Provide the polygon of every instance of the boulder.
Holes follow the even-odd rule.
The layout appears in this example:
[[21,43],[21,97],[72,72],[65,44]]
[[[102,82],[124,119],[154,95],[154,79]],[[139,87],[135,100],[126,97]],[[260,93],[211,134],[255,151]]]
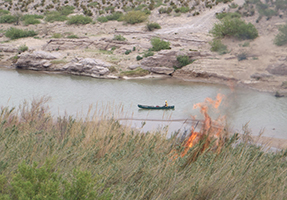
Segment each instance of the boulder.
[[287,65],[284,63],[277,63],[275,64],[269,65],[266,69],[268,72],[274,75],[285,76],[287,75]]
[[62,67],[68,71],[66,72],[77,75],[82,75],[94,77],[98,77],[103,76],[109,74],[109,67],[111,67],[111,64],[102,61],[102,60],[91,58],[85,58],[81,59],[75,59],[69,63]]
[[15,46],[4,44],[0,44],[0,51],[2,52],[13,53],[18,52],[18,50]]
[[27,52],[23,53],[18,56],[19,57],[15,65],[18,68],[24,69],[39,70],[46,70],[52,65],[50,61],[61,57],[61,54],[56,52],[52,53],[47,52],[43,51],[36,51],[31,53]]

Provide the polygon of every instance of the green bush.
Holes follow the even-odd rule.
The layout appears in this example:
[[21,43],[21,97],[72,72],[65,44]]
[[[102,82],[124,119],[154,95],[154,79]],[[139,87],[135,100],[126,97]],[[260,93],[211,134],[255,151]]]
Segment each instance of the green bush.
[[125,55],[127,55],[131,53],[133,51],[129,50],[126,50],[125,53]]
[[15,23],[17,20],[16,16],[8,15],[2,15],[4,16],[0,16],[0,23]]
[[247,59],[247,53],[243,52],[244,53],[241,53],[237,55],[238,61],[245,60]]
[[220,39],[213,39],[212,42],[208,43],[211,45],[211,51],[218,52],[220,55],[228,53],[227,46],[222,43]]
[[166,7],[162,7],[158,10],[159,14],[161,14],[165,13],[170,14],[171,13],[173,9],[171,7],[165,8]]
[[7,10],[0,9],[0,16],[4,15],[8,15],[10,12]]
[[137,62],[138,61],[142,59],[144,58],[138,55],[136,58]]
[[190,56],[184,55],[182,56],[177,56],[177,60],[179,63],[179,68],[180,68],[189,64],[193,62],[189,57]]
[[70,14],[74,13],[74,11],[75,7],[67,5],[66,6],[60,7],[57,8],[57,10],[60,14],[61,15],[68,16]]
[[175,11],[177,13],[186,13],[190,10],[189,7],[188,7],[182,6],[184,7],[176,8]]
[[18,49],[20,52],[24,52],[28,50],[28,47],[24,44],[25,45],[21,45]]
[[110,193],[108,189],[104,190],[101,194],[98,191],[102,185],[101,183],[98,183],[97,179],[92,177],[91,173],[87,171],[82,171],[74,169],[72,174],[65,178],[59,175],[55,167],[55,160],[46,160],[43,166],[39,167],[35,161],[32,166],[27,165],[24,161],[18,165],[18,169],[16,174],[14,174],[13,178],[9,186],[7,181],[4,176],[1,176],[0,179],[1,188],[8,188],[5,190],[2,189],[1,194],[2,197],[7,197],[3,199],[10,199],[9,195],[14,199],[83,199],[103,199],[107,200],[112,198],[113,195]]
[[26,37],[32,37],[38,34],[33,30],[24,30],[11,27],[11,28],[6,31],[5,36],[11,39],[16,39]]
[[98,21],[102,23],[107,22],[108,22],[108,21],[107,17],[103,16],[99,17],[98,16],[97,21]]
[[52,36],[52,38],[61,38],[62,37],[61,33],[54,33]]
[[274,43],[275,44],[278,46],[282,46],[286,44],[287,44],[287,24],[284,25],[279,27],[279,33],[275,36]]
[[152,38],[151,41],[152,46],[153,46],[151,50],[154,51],[159,51],[165,49],[170,49],[170,42],[159,39],[161,38],[154,37],[156,38]]
[[222,12],[224,13],[220,13],[216,14],[216,18],[218,19],[222,19],[226,17],[233,18],[241,18],[241,15],[240,14],[236,12],[232,13],[228,13]]
[[72,34],[73,35],[68,35],[67,38],[74,39],[80,38],[76,35]]
[[146,27],[147,27],[147,30],[152,31],[155,29],[160,29],[161,27],[158,23],[154,22],[155,23],[148,23]]
[[119,34],[120,35],[114,35],[114,36],[113,40],[124,41],[127,39],[123,36]]
[[81,15],[74,15],[76,16],[72,16],[68,18],[67,23],[67,24],[71,25],[69,24],[77,24],[75,25],[82,24],[87,24],[92,22],[92,19],[89,17]]
[[120,20],[120,19],[123,15],[123,13],[119,11],[115,12],[110,15],[106,16],[107,20],[111,21],[114,20]]
[[147,57],[152,56],[155,54],[151,51],[145,51],[143,55],[143,57]]
[[34,24],[38,24],[40,23],[39,19],[43,19],[45,17],[42,15],[38,15],[34,14],[36,15],[32,15],[26,14],[28,15],[25,15],[22,17],[21,18],[22,21],[24,21],[24,25]]
[[123,21],[124,21],[129,24],[134,24],[144,22],[147,18],[148,17],[144,12],[140,11],[131,11],[122,16]]
[[216,37],[222,38],[226,36],[233,36],[237,38],[238,39],[253,39],[257,37],[258,37],[258,32],[254,25],[250,23],[247,24],[242,20],[238,18],[223,18],[221,21],[221,23],[215,24],[211,32],[215,38]]
[[58,21],[65,21],[67,20],[67,16],[59,14],[61,13],[54,11],[52,12],[50,12],[46,15],[45,20],[45,21],[53,23],[53,22]]
[[72,14],[74,9],[74,7],[72,6],[66,6],[62,7],[58,7],[57,10],[58,11],[47,12],[46,15],[45,20],[48,22],[61,21],[63,21],[67,20],[67,15]]

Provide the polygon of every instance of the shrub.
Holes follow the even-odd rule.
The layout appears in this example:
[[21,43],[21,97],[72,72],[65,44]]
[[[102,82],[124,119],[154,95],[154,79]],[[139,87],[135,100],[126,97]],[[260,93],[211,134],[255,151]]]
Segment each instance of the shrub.
[[80,38],[76,35],[72,34],[72,35],[67,36],[67,38],[74,39]]
[[7,10],[0,9],[0,16],[9,14],[10,12]]
[[190,56],[184,55],[182,56],[177,56],[177,60],[179,63],[179,68],[180,68],[189,64],[193,62],[189,57]]
[[24,30],[11,27],[11,28],[6,31],[5,36],[11,39],[16,39],[26,37],[31,37],[37,35],[37,33],[33,30]]
[[151,50],[155,51],[159,51],[165,49],[170,49],[170,42],[159,39],[161,38],[154,37],[156,38],[152,38],[151,41],[152,46],[153,46]]
[[134,24],[143,22],[147,19],[147,15],[144,12],[140,11],[131,11],[122,16],[123,21],[124,21],[129,24]]
[[81,24],[87,24],[92,22],[92,19],[89,17],[88,17],[81,15],[74,15],[76,16],[71,16],[69,19],[68,17],[67,24],[78,24],[76,25]]
[[227,46],[222,43],[221,40],[217,39],[213,39],[212,42],[208,43],[211,45],[211,51],[218,52],[220,55],[225,54],[228,52],[227,47]]
[[238,61],[245,60],[247,59],[247,53],[243,52],[244,53],[241,53],[237,55]]
[[114,35],[114,36],[113,40],[124,41],[126,40],[126,38],[119,34],[120,35]]
[[187,13],[189,11],[189,7],[179,7],[181,8],[176,8],[175,11],[177,13]]
[[258,32],[254,25],[250,23],[246,24],[243,20],[236,18],[223,18],[221,22],[222,23],[215,24],[211,32],[215,37],[219,37],[222,38],[226,36],[233,36],[239,39],[253,39],[257,37],[258,37]]
[[74,9],[74,7],[72,6],[65,6],[63,7],[59,7],[58,6],[57,11],[48,12],[47,11],[45,20],[48,22],[60,21],[64,21],[67,20],[67,15],[72,14]]
[[97,21],[98,21],[102,23],[107,22],[108,22],[108,21],[107,17],[103,16],[99,17],[98,16]]
[[8,15],[4,15],[0,17],[0,23],[15,23],[17,20],[16,16]]
[[287,44],[287,24],[284,25],[279,27],[279,33],[275,36],[274,43],[275,44],[278,46],[281,46]]
[[147,30],[152,31],[155,29],[160,29],[161,27],[158,23],[154,22],[155,23],[148,23],[146,27],[147,27]]
[[[8,193],[15,199],[107,199],[111,199],[113,195],[108,190],[104,190],[101,194],[96,191],[103,185],[100,183],[98,183],[97,179],[93,178],[90,172],[86,171],[82,171],[74,169],[72,174],[69,174],[65,179],[61,176],[60,176],[55,168],[55,160],[46,160],[43,166],[38,168],[38,164],[35,161],[32,166],[27,165],[24,161],[18,165],[18,171],[14,175],[9,187],[7,181],[2,181],[1,182],[3,187],[9,188],[10,190],[6,189],[4,194],[2,192],[1,196],[5,194],[8,200]],[[6,177],[1,176],[1,180],[2,180]]]
[[75,7],[67,5],[66,6],[60,7],[57,8],[57,10],[60,14],[61,15],[68,16],[68,15],[73,13],[75,8]]
[[25,45],[21,45],[18,49],[20,52],[24,52],[28,50],[28,47],[24,44]]
[[21,18],[22,21],[24,21],[24,25],[34,24],[38,24],[41,22],[37,19],[42,19],[45,17],[42,15],[38,15],[34,14],[36,15],[32,15],[26,14],[28,15],[25,15],[22,17]]
[[114,20],[120,20],[120,19],[123,15],[123,13],[119,11],[115,12],[110,15],[106,16],[107,20],[111,21]]
[[155,54],[151,51],[146,51],[145,53],[144,51],[143,57],[147,57],[152,56]]
[[53,22],[58,21],[63,21],[67,20],[67,16],[59,14],[61,13],[54,11],[52,12],[50,12],[46,15],[45,20],[45,21],[53,23]]
[[54,33],[52,36],[52,38],[61,38],[62,37],[61,33]]
[[127,55],[131,53],[133,51],[129,50],[126,50],[125,53],[125,55]]
[[137,62],[138,61],[142,59],[144,58],[138,55],[136,58]]
[[228,13],[222,12],[224,13],[218,13],[216,16],[217,19],[222,19],[226,17],[233,18],[239,18],[242,16],[240,14],[236,12],[232,13]]
[[158,10],[159,14],[161,14],[165,13],[170,14],[171,13],[173,9],[171,7],[165,8],[163,7]]

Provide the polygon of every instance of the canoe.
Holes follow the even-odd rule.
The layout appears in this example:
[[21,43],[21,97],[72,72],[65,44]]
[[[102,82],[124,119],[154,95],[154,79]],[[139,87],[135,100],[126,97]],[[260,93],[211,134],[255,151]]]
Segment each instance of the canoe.
[[142,105],[138,104],[138,107],[144,109],[174,109],[175,106],[152,106]]

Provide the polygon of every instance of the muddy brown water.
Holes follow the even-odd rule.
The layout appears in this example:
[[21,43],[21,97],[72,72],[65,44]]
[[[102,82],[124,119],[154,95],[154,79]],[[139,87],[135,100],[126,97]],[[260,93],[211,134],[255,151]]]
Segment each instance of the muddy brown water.
[[[190,119],[194,117],[199,120],[204,119],[198,109],[193,109],[194,104],[205,101],[206,96],[214,99],[218,93],[224,94],[225,97],[218,110],[210,109],[210,114],[214,120],[219,116],[225,116],[228,126],[232,131],[242,133],[242,128],[247,122],[249,128],[255,136],[259,134],[260,130],[264,130],[263,136],[287,139],[287,98],[275,98],[272,94],[260,92],[243,88],[236,88],[232,90],[226,86],[211,84],[185,82],[172,79],[121,80],[97,79],[88,77],[54,74],[46,74],[42,72],[38,72],[0,68],[0,106],[13,106],[17,107],[25,100],[32,101],[33,98],[39,98],[43,96],[50,96],[51,99],[48,104],[52,113],[54,116],[67,114],[75,116],[80,115],[85,116],[91,105],[93,111],[103,110],[110,114],[116,118],[126,119],[121,121],[142,129],[144,131],[148,131],[160,129],[165,129],[170,135],[173,131],[188,129],[191,125]],[[143,110],[138,108],[136,104],[157,105],[163,105],[166,99],[170,105],[175,105],[175,110]]]

